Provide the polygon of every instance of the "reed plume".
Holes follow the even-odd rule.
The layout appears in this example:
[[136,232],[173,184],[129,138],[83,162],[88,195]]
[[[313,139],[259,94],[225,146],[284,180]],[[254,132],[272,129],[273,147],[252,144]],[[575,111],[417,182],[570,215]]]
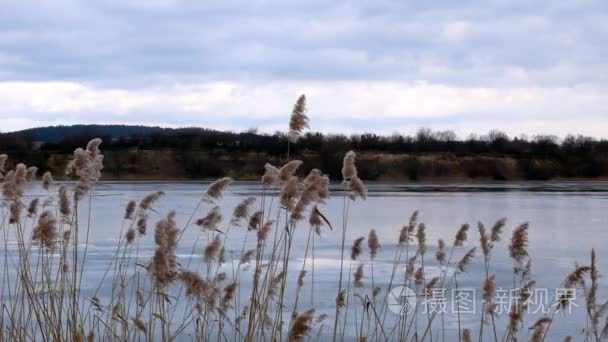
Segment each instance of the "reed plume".
[[322,215],[319,210],[317,206],[318,205],[314,205],[310,213],[309,218],[309,223],[314,230],[317,235],[321,235],[321,230],[319,229],[323,226],[323,222]]
[[272,229],[273,224],[274,226],[274,220],[270,220],[265,222],[263,226],[257,231],[257,234],[258,246],[262,246],[266,241]]
[[477,248],[472,248],[466,253],[465,254],[458,263],[457,265],[457,269],[461,272],[465,272],[466,266],[468,266],[471,262],[474,256],[476,249]]
[[248,263],[252,260],[255,255],[256,251],[256,249],[250,249],[242,254],[239,261],[241,263],[239,264],[244,264]]
[[41,246],[53,250],[58,236],[57,221],[51,211],[47,210],[40,215],[38,222],[33,231],[32,236],[33,240],[39,242]]
[[15,200],[10,202],[9,207],[9,224],[19,224],[21,220],[22,206],[18,201]]
[[539,342],[543,341],[543,338],[545,333],[546,327],[552,322],[551,318],[547,317],[542,317],[535,322],[530,329],[533,331],[532,336],[530,340],[532,342]]
[[446,256],[445,247],[445,243],[443,239],[439,239],[438,241],[438,245],[436,253],[435,252],[436,260],[440,263],[438,264],[443,265],[445,262]]
[[306,106],[306,97],[303,93],[298,99],[294,106],[290,120],[289,129],[289,139],[291,143],[296,143],[304,129],[309,127],[309,119],[306,114],[307,109]]
[[400,232],[399,240],[399,244],[405,244],[410,242],[413,235],[415,229],[417,225],[418,215],[419,214],[417,210],[411,214],[409,221],[409,224],[403,227]]
[[232,179],[228,177],[224,177],[224,178],[219,179],[212,183],[209,187],[206,193],[206,195],[207,199],[212,200],[218,200],[222,198],[223,194],[223,193],[229,184],[232,183]]
[[292,327],[289,333],[288,340],[291,342],[296,342],[303,341],[308,334],[311,328],[311,324],[315,310],[311,309],[303,313],[297,315],[295,319]]
[[71,207],[70,200],[69,200],[66,187],[62,185],[62,186],[59,187],[58,191],[59,207],[59,211],[61,214],[64,221],[68,221],[70,220],[71,212]]
[[523,223],[518,226],[514,229],[509,247],[509,251],[511,258],[515,261],[514,270],[515,274],[523,274],[525,270],[526,266],[525,259],[528,258],[528,253],[527,249],[528,245],[528,223]]
[[125,213],[124,218],[125,220],[129,220],[133,219],[133,215],[135,211],[137,204],[135,201],[131,200],[132,201],[129,201],[125,209]]
[[86,149],[78,148],[74,151],[73,156],[66,168],[66,175],[74,177],[78,179],[75,194],[76,200],[80,199],[90,191],[92,184],[101,178],[101,172],[103,168],[103,156],[99,150],[102,140],[97,138],[90,141],[87,145]]
[[462,342],[472,342],[472,338],[470,329],[464,329],[462,335]]
[[354,242],[351,248],[351,260],[355,261],[359,257],[362,252],[362,244],[365,238],[363,237],[358,237]]
[[282,271],[272,278],[270,283],[269,292],[269,296],[273,298],[276,294],[283,280],[285,273],[286,272]]
[[295,173],[302,164],[303,162],[299,160],[292,160],[283,165],[279,170],[279,172],[278,177],[280,182],[283,183],[287,182],[291,180]]
[[171,211],[166,218],[159,221],[156,226],[155,235],[155,242],[157,246],[151,264],[152,274],[157,283],[163,285],[167,285],[176,279],[177,273],[177,264],[175,252],[177,245],[177,238],[179,231],[175,222],[175,212]]
[[214,206],[216,207],[211,208],[207,215],[202,218],[198,219],[195,224],[204,229],[218,231],[218,226],[221,222],[223,218],[221,211],[219,206]]
[[416,233],[416,236],[418,244],[418,253],[422,255],[423,254],[425,254],[427,248],[426,243],[426,227],[424,223],[420,223],[418,226],[418,229]]
[[294,207],[296,201],[299,189],[299,182],[297,177],[291,176],[287,181],[283,183],[280,194],[280,202],[282,207],[287,210],[291,212]]
[[36,198],[29,202],[27,213],[28,213],[28,217],[32,218],[32,217],[36,216],[38,212],[39,198]]
[[159,200],[165,193],[162,191],[157,191],[151,193],[147,195],[141,200],[140,205],[139,205],[142,210],[147,210],[151,208],[153,204]]
[[135,239],[136,234],[135,229],[131,228],[129,228],[126,233],[125,236],[125,238],[128,244],[131,244]]
[[424,284],[424,280],[425,276],[424,269],[421,265],[415,272],[414,275],[414,281],[416,286],[420,286]]
[[485,278],[483,282],[482,291],[482,298],[484,301],[486,311],[482,315],[489,315],[489,316],[493,315],[496,307],[492,302],[494,298],[496,289],[495,274]]
[[352,200],[354,200],[358,197],[359,197],[364,200],[366,200],[368,191],[366,187],[361,179],[357,177],[352,177],[347,183],[347,187],[350,192],[351,192],[349,196]]
[[514,340],[517,337],[519,330],[520,325],[523,323],[523,316],[529,304],[528,300],[532,294],[532,290],[535,284],[535,281],[530,281],[520,288],[519,295],[515,298],[509,310],[509,317],[507,339],[508,341],[511,336]]
[[500,236],[502,233],[503,229],[506,224],[506,218],[501,218],[503,219],[500,219],[492,226],[490,238],[492,242],[495,242],[500,241]]
[[185,285],[186,291],[186,296],[197,298],[201,298],[205,292],[207,292],[210,286],[210,285],[195,272],[185,271],[187,272],[182,272],[178,275],[178,279]]
[[354,274],[354,284],[355,288],[361,288],[365,285],[363,283],[364,271],[363,273],[364,264],[359,264]]
[[344,181],[348,181],[355,177],[357,177],[357,169],[355,165],[356,153],[353,151],[349,151],[345,156],[343,162],[342,173],[343,179]]
[[263,219],[263,211],[259,210],[261,211],[257,211],[250,217],[248,225],[248,229],[249,231],[258,229]]
[[329,177],[321,175],[320,171],[313,169],[305,180],[304,183],[304,189],[301,193],[292,211],[290,217],[292,222],[296,222],[302,220],[304,217],[304,212],[312,203],[323,203],[324,199],[328,196]]
[[307,273],[307,271],[305,270],[301,270],[298,276],[297,282],[297,286],[301,288],[302,287],[304,283],[304,279]]
[[132,318],[133,323],[137,330],[145,334],[147,333],[147,326],[145,322],[142,319],[138,318]]
[[265,165],[265,172],[263,176],[262,177],[262,183],[266,186],[271,186],[278,185],[280,180],[280,170],[276,167],[271,164],[267,163]]
[[251,205],[255,202],[256,198],[254,197],[248,197],[240,202],[235,208],[233,212],[233,216],[231,220],[232,224],[239,225],[241,221],[245,219],[249,214],[250,209]]
[[220,235],[216,235],[214,239],[207,245],[204,251],[204,260],[206,263],[210,263],[218,254],[222,246],[222,242],[220,238]]
[[368,246],[370,250],[370,255],[371,259],[375,259],[379,250],[380,246],[377,234],[375,230],[376,229],[371,229],[368,238]]
[[37,167],[28,167],[26,170],[26,182],[32,182],[36,180],[38,169]]
[[457,232],[457,233],[454,240],[454,244],[453,244],[455,247],[462,246],[467,239],[467,233],[469,228],[469,224],[463,224]]
[[232,282],[232,283],[226,286],[223,291],[223,294],[220,305],[221,309],[225,312],[229,310],[233,301],[237,287],[238,286],[236,282]]
[[343,288],[342,291],[341,289],[336,297],[336,306],[340,309],[344,307],[345,305],[345,291]]

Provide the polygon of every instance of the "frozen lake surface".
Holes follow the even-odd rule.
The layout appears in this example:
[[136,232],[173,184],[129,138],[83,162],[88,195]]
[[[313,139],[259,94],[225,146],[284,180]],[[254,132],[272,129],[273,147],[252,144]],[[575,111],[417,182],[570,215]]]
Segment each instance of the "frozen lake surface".
[[[532,273],[538,289],[547,289],[550,297],[576,263],[588,263],[590,250],[595,247],[598,256],[600,273],[608,273],[608,182],[504,182],[500,183],[396,184],[368,183],[369,195],[368,200],[351,202],[346,236],[348,255],[352,241],[361,236],[367,237],[371,228],[377,231],[382,248],[373,265],[374,284],[383,290],[376,300],[384,305],[400,229],[407,224],[412,211],[419,210],[419,222],[425,222],[429,248],[426,258],[427,280],[439,273],[434,257],[437,239],[443,237],[450,248],[457,230],[463,222],[471,225],[467,244],[455,253],[455,260],[467,249],[480,245],[476,222],[482,222],[489,228],[498,218],[508,218],[505,231],[493,251],[490,272],[496,275],[497,288],[512,289],[512,264],[507,248],[513,227],[524,222],[529,222],[530,255],[532,259]],[[96,289],[109,260],[113,257],[121,229],[124,209],[129,200],[139,200],[150,192],[161,190],[166,194],[154,207],[155,212],[150,213],[150,228],[170,210],[176,210],[178,225],[184,225],[203,195],[208,183],[200,182],[99,182],[92,199],[93,208],[86,269],[82,289],[84,297]],[[317,314],[326,313],[333,316],[338,274],[343,202],[339,183],[332,186],[332,196],[321,209],[335,229],[323,228],[321,237],[315,238],[314,294],[311,298],[310,277],[302,290],[300,309],[315,308]],[[483,277],[483,259],[479,250],[469,270],[458,278],[460,288],[476,289],[475,314],[461,314],[462,328],[478,327],[481,307],[480,288]],[[581,298],[576,298],[581,307],[574,307],[572,315],[557,315],[551,328],[550,339],[572,335],[577,340],[582,337],[580,329],[585,327],[585,311]],[[262,189],[257,183],[237,182],[230,186],[219,203],[225,216],[221,227],[227,227],[234,207],[247,196],[259,197]],[[247,236],[247,228],[234,227],[230,230],[227,248],[227,273],[236,264],[245,243],[247,250],[255,246],[254,235]],[[308,229],[308,223],[302,223],[296,229],[290,264],[290,291],[295,291],[294,284],[302,265]],[[195,225],[187,229],[179,247],[178,257],[183,260],[193,255],[199,261],[208,234],[201,234]],[[457,335],[457,318],[449,304],[443,317],[448,341]],[[145,263],[154,254],[154,240],[150,235],[140,242],[138,256]],[[371,262],[366,243],[361,262],[365,263],[364,291],[371,292]],[[542,303],[538,302],[521,330],[526,333],[532,322],[539,317]],[[240,289],[241,297],[245,300],[252,277],[250,268],[244,276]],[[602,302],[608,299],[608,287],[605,281],[601,283],[598,299]],[[398,266],[394,286],[403,285],[404,264]],[[195,218],[204,216],[212,206],[203,203]],[[497,326],[505,326],[506,314],[497,316]],[[328,320],[322,336],[330,332],[333,321]],[[199,247],[192,252],[192,243],[198,239]],[[484,336],[490,339],[490,330],[486,325]],[[347,330],[347,336],[354,338],[353,328]],[[395,319],[394,314],[388,311],[387,320]],[[419,318],[422,325],[427,314]],[[306,266],[310,273],[311,259]],[[86,209],[80,217],[87,217]],[[478,334],[474,328],[473,337]]]

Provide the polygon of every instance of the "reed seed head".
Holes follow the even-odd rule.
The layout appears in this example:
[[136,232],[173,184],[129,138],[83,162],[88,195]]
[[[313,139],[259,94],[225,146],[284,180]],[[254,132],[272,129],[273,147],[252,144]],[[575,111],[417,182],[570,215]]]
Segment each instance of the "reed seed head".
[[218,200],[222,198],[223,194],[223,193],[229,184],[233,181],[232,179],[228,177],[224,177],[224,178],[219,179],[212,183],[209,187],[206,193],[207,198],[211,200]]
[[467,239],[467,233],[469,228],[469,224],[463,224],[458,230],[454,240],[454,244],[452,244],[456,247],[463,246]]
[[464,329],[462,335],[462,341],[465,342],[472,342],[472,337],[470,329]]
[[221,222],[223,218],[221,211],[219,206],[215,206],[208,212],[206,216],[197,220],[195,224],[204,229],[209,230],[217,230],[218,226]]
[[248,263],[252,260],[255,255],[256,249],[250,249],[242,254],[240,258],[240,264],[244,264]]
[[366,187],[361,179],[357,177],[352,177],[350,180],[345,182],[346,187],[349,192],[350,190],[350,192],[349,196],[351,200],[356,200],[357,196],[364,200],[366,200],[368,191]]
[[262,222],[263,218],[263,212],[264,211],[261,210],[257,211],[251,216],[249,220],[248,229],[249,231],[253,230],[257,230]]
[[240,224],[241,221],[246,218],[249,214],[250,209],[251,205],[255,202],[256,198],[252,197],[248,197],[239,203],[235,208],[233,212],[233,216],[231,222],[236,225]]
[[21,221],[22,206],[19,201],[14,200],[10,202],[9,207],[9,224],[19,224]]
[[506,223],[506,218],[502,218],[497,221],[493,226],[491,230],[491,235],[490,237],[492,242],[495,242],[500,241],[500,236]]
[[354,242],[351,249],[351,260],[355,261],[359,257],[362,252],[362,244],[365,238],[366,237],[358,237]]
[[52,187],[53,183],[53,178],[51,173],[47,171],[43,174],[42,181],[43,188],[48,191]]
[[345,156],[343,160],[342,174],[343,178],[344,181],[348,181],[355,177],[357,177],[357,169],[355,164],[356,154],[354,151],[349,151]]
[[271,164],[267,163],[265,165],[265,172],[263,176],[262,177],[262,183],[267,186],[274,186],[279,184],[280,178],[280,170],[276,167]]
[[132,201],[129,201],[125,209],[125,212],[124,219],[128,220],[133,219],[133,215],[136,208],[137,204],[135,201],[131,200]]
[[424,284],[425,275],[424,273],[424,269],[422,266],[418,268],[414,274],[414,281],[416,286],[420,286]]
[[376,229],[371,229],[368,238],[368,246],[370,250],[370,256],[373,260],[377,255],[378,251],[380,248],[380,246],[377,234],[375,230]]
[[263,226],[257,231],[258,246],[262,246],[265,242],[267,240],[268,236],[272,229],[272,226],[274,223],[273,219],[265,222]]
[[528,245],[528,223],[523,223],[518,226],[514,229],[509,247],[510,256],[515,262],[519,264],[523,264],[525,258],[528,257],[528,253],[527,249]]
[[532,336],[530,341],[533,342],[541,342],[543,339],[544,334],[545,336],[545,330],[547,326],[552,322],[551,318],[547,317],[542,317],[536,321],[530,329],[532,329]]
[[297,285],[297,286],[301,288],[304,284],[304,279],[306,275],[307,271],[305,270],[301,270],[298,276]]
[[129,228],[126,233],[125,236],[127,244],[131,244],[135,239],[136,234],[135,229],[131,228]]
[[425,253],[427,248],[426,243],[426,227],[423,222],[418,225],[418,229],[416,233],[416,237],[418,242],[418,252],[422,255]]
[[37,167],[30,167],[26,169],[26,182],[32,182],[36,180],[38,169]]
[[291,342],[297,342],[304,341],[305,337],[309,334],[312,326],[311,324],[315,310],[311,309],[301,314],[298,314],[295,319],[291,329],[289,333],[288,340]]
[[294,208],[295,202],[299,189],[299,185],[298,178],[292,175],[288,180],[284,182],[282,188],[281,187],[280,200],[281,206],[290,212]]
[[134,325],[138,331],[142,332],[144,334],[148,333],[147,332],[147,328],[146,324],[142,319],[138,318],[132,318]]
[[306,97],[303,93],[298,99],[294,106],[290,120],[289,128],[289,141],[292,143],[296,143],[301,134],[304,129],[309,127],[309,119],[306,114],[307,109],[306,106]]
[[209,263],[216,258],[222,246],[222,242],[219,234],[215,236],[215,237],[206,247],[204,253],[204,262]]
[[445,243],[443,239],[439,239],[438,242],[437,250],[435,254],[436,258],[437,261],[442,265],[444,264],[446,260]]
[[38,220],[37,224],[34,228],[32,236],[34,241],[39,242],[42,247],[52,250],[55,246],[58,237],[57,222],[51,211],[47,210],[41,214]]
[[27,213],[28,211],[28,217],[32,218],[33,217],[38,213],[39,198],[36,198],[29,202]]
[[354,284],[355,288],[361,288],[364,286],[363,281],[364,274],[363,270],[364,264],[359,264],[354,274]]
[[280,168],[279,173],[279,179],[281,183],[283,183],[291,180],[297,170],[302,164],[303,162],[299,160],[293,160],[288,162]]
[[471,262],[474,256],[476,248],[472,248],[466,253],[458,263],[457,265],[457,269],[461,272],[465,272],[466,266],[468,266]]
[[141,200],[140,205],[139,205],[142,210],[147,210],[151,208],[153,204],[157,201],[164,195],[164,191],[157,191],[151,193],[147,195]]

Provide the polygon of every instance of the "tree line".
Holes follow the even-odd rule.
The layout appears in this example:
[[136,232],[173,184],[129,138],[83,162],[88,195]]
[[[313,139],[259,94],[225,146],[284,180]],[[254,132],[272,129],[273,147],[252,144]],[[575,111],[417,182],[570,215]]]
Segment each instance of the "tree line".
[[[551,135],[543,135],[511,137],[497,129],[482,135],[471,135],[465,138],[458,137],[453,131],[439,131],[421,127],[415,134],[403,134],[381,135],[370,133],[349,135],[308,132],[302,135],[296,144],[289,145],[292,156],[309,160],[314,167],[318,167],[338,179],[341,159],[345,152],[352,149],[362,154],[362,173],[368,173],[368,179],[388,178],[418,180],[428,178],[469,178],[512,179],[591,178],[608,176],[608,140],[578,135],[569,135],[562,139]],[[172,151],[174,157],[187,171],[180,177],[201,178],[229,173],[222,161],[238,159],[251,165],[251,173],[255,172],[262,162],[251,156],[263,155],[278,164],[285,160],[288,141],[288,136],[281,132],[270,134],[261,134],[253,130],[242,132],[220,131],[202,128],[185,128],[175,129],[155,127],[108,125],[90,125],[86,126],[62,126],[0,134],[0,153],[6,153],[16,159],[36,161],[48,166],[51,155],[68,154],[94,137],[101,137],[104,141],[103,148],[108,156],[121,155],[121,151],[131,151],[131,155],[137,155],[137,151]],[[122,172],[138,172],[131,170],[117,172],[118,178]]]

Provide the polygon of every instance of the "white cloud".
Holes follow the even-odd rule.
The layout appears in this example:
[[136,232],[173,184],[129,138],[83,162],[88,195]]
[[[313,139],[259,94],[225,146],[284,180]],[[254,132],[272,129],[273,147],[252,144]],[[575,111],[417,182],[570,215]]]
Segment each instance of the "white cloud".
[[364,131],[391,132],[398,127],[412,129],[423,125],[440,128],[453,128],[462,134],[494,128],[501,128],[512,134],[551,133],[561,135],[571,132],[607,137],[608,128],[608,89],[584,86],[574,87],[538,87],[494,88],[469,87],[424,83],[405,83],[382,81],[279,81],[263,83],[231,82],[226,81],[178,85],[140,89],[99,88],[74,82],[0,82],[0,117],[3,121],[3,130],[14,130],[30,126],[35,122],[73,123],[82,122],[111,123],[148,123],[174,127],[193,125],[217,128],[247,129],[254,126],[264,131],[271,132],[284,126],[294,101],[301,92],[307,94],[313,130],[328,132],[360,132]]

